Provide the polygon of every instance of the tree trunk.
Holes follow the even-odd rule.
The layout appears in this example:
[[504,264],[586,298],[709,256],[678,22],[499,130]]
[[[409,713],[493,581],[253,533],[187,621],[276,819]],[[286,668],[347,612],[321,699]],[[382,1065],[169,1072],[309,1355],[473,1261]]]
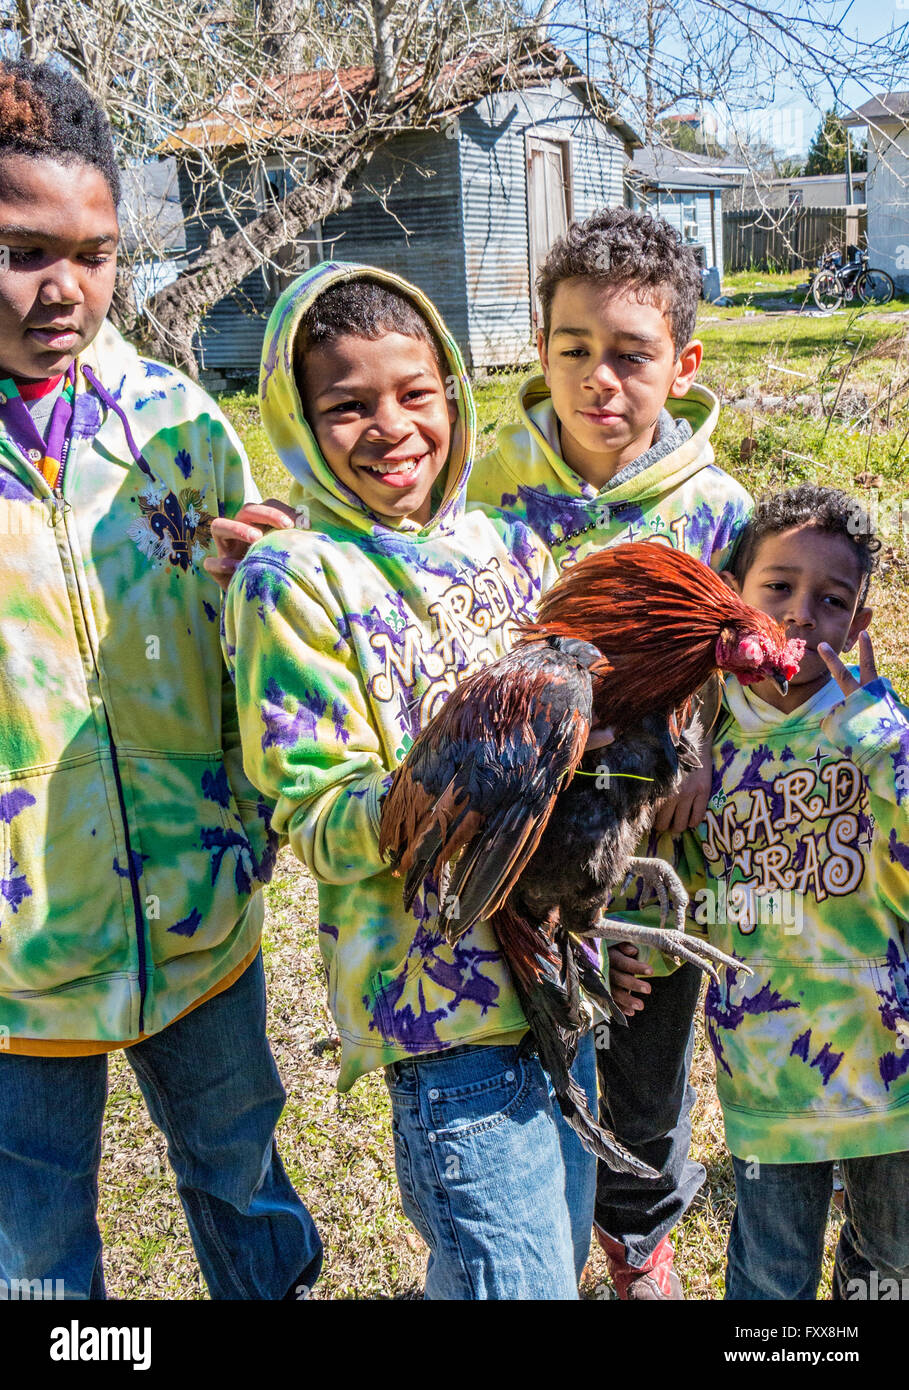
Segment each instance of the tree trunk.
[[193,338],[204,315],[254,270],[288,244],[302,235],[313,223],[349,205],[351,195],[345,185],[370,157],[372,147],[356,136],[324,158],[320,172],[291,192],[281,205],[274,206],[223,241],[205,251],[176,282],[160,290],[147,304],[150,338],[156,353],[175,362],[194,379],[198,379],[198,370],[193,350]]
[[268,57],[273,74],[285,74],[299,72],[307,66],[305,35],[301,32],[298,22],[298,6],[295,0],[259,0],[257,7],[257,27],[260,32],[264,51]]

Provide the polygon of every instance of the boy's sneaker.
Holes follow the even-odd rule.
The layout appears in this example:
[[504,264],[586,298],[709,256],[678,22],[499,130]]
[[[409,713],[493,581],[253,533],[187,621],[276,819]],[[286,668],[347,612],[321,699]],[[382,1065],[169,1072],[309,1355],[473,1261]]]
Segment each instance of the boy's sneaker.
[[673,1248],[667,1235],[660,1242],[644,1266],[637,1268],[627,1263],[625,1246],[595,1224],[594,1229],[598,1241],[606,1256],[609,1273],[621,1301],[684,1300],[680,1282],[673,1269]]

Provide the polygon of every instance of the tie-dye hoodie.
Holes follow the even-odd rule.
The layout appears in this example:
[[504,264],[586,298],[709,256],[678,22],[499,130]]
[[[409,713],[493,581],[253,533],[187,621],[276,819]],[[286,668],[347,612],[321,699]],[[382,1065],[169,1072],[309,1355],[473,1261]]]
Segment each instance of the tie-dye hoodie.
[[[272,444],[295,481],[290,500],[303,508],[297,530],[272,533],[250,549],[230,586],[225,605],[225,653],[235,675],[246,771],[256,786],[276,803],[273,824],[319,882],[320,944],[328,976],[329,1001],[343,1044],[339,1088],[347,1091],[361,1073],[403,1058],[466,1043],[487,1043],[520,1037],[527,1027],[489,926],[481,923],[450,948],[435,929],[439,902],[433,892],[420,892],[410,912],[403,908],[401,883],[378,856],[380,799],[414,737],[462,678],[509,647],[516,617],[527,616],[556,573],[548,553],[525,524],[478,506],[465,510],[465,493],[476,431],[470,387],[456,345],[430,303],[407,282],[373,268],[325,263],[294,282],[276,305],[266,331],[260,386],[262,415]],[[445,348],[458,413],[442,495],[428,524],[382,520],[332,474],[305,419],[292,368],[293,342],[303,314],[326,287],[365,275],[409,295]]]
[[882,678],[844,698],[834,680],[795,711],[784,715],[731,678],[727,684],[727,707],[714,744],[714,794],[701,829],[707,888],[691,883],[696,929],[752,967],[753,976],[732,972],[708,990],[705,1021],[714,1052],[728,1145],[734,1154],[768,1163],[809,1162],[909,1150],[909,713]]
[[219,591],[201,563],[212,552],[211,518],[257,496],[241,445],[210,397],[178,372],[140,356],[108,323],[78,361],[73,431],[61,490],[55,493],[0,425],[0,506],[3,532],[0,605],[0,1047],[34,1054],[99,1052],[157,1031],[236,976],[256,953],[263,916],[259,879],[268,878],[273,857],[265,805],[243,775],[235,703],[219,645]]
[[[715,463],[710,438],[718,417],[718,401],[708,389],[694,384],[682,399],[668,399],[659,422],[659,438],[646,455],[628,465],[599,492],[575,473],[560,455],[559,426],[544,377],[538,375],[524,382],[519,391],[520,422],[500,429],[493,450],[475,465],[469,487],[469,497],[521,515],[548,546],[560,569],[576,563],[593,551],[612,544],[646,539],[681,548],[718,571],[724,568],[754,504],[747,491]],[[635,878],[628,893],[615,897],[609,913],[618,919],[657,926],[660,912],[654,904],[641,907],[644,883]],[[640,845],[637,852],[661,857],[674,864],[683,878],[691,871],[686,859],[686,838],[664,834]],[[656,975],[677,969],[676,963],[656,951],[646,955]]]
[[477,463],[470,482],[469,497],[521,515],[548,546],[560,568],[576,563],[592,550],[622,541],[652,539],[681,548],[718,570],[722,569],[753,506],[748,492],[715,464],[710,438],[718,417],[718,401],[708,389],[694,384],[683,398],[667,400],[661,424],[688,422],[678,446],[666,452],[657,447],[647,451],[652,461],[638,469],[635,461],[598,491],[574,472],[561,456],[558,423],[543,376],[534,376],[519,389],[519,423],[502,427],[491,452]]

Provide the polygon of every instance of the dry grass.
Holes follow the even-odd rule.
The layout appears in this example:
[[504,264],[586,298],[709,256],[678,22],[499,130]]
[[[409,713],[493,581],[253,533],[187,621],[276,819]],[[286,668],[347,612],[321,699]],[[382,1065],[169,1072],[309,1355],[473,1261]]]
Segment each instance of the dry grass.
[[[277,1137],[290,1176],[315,1215],[328,1256],[315,1298],[414,1298],[420,1296],[426,1249],[401,1212],[396,1186],[387,1097],[379,1074],[362,1079],[346,1098],[335,1092],[336,1053],[327,1045],[334,1031],[326,1006],[316,935],[316,886],[286,851],[267,894],[268,916],[264,947],[269,993],[269,1034],[289,1097]],[[121,1298],[190,1299],[205,1297],[161,1137],[149,1122],[126,1060],[113,1057],[99,1202],[110,1293]],[[733,410],[723,411],[715,442],[718,461],[754,491],[811,477],[855,491],[854,476],[864,471],[883,475],[882,499],[901,494],[909,451],[907,399],[903,396],[888,425],[855,430],[846,420],[830,424],[785,411],[751,418]],[[710,322],[708,312],[701,325],[706,351],[704,378],[727,398],[751,388],[769,391],[768,360],[808,375],[791,379],[802,391],[826,370],[839,339],[866,333],[863,350],[876,348],[854,367],[855,383],[872,392],[906,363],[905,322],[898,316],[868,320],[744,319],[731,324]],[[713,1059],[700,1031],[694,1068],[697,1096],[693,1153],[707,1168],[707,1181],[676,1233],[677,1265],[688,1298],[715,1299],[722,1297],[724,1248],[733,1206],[732,1178],[715,1089]],[[909,644],[906,639],[909,590],[906,536],[892,537],[885,575],[874,585],[874,642],[880,665],[904,698],[909,697]],[[245,438],[263,494],[285,495],[286,483],[257,419],[254,398],[236,395],[224,402]],[[481,440],[491,444],[495,427],[514,415],[515,375],[502,373],[484,380],[477,392]],[[583,1286],[585,1297],[603,1297],[607,1289],[605,1263],[594,1247]],[[839,1215],[831,1214],[821,1297],[826,1296]],[[743,462],[742,439],[756,440],[749,457]]]

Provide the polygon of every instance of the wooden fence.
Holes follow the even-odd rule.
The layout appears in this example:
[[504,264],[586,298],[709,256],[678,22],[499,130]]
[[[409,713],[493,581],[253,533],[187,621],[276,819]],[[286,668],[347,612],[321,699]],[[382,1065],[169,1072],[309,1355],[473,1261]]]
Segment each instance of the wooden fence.
[[849,207],[801,207],[772,209],[756,208],[723,212],[724,269],[728,273],[748,269],[787,271],[815,266],[824,250],[845,249],[847,243],[864,244],[867,225],[866,205],[853,205]]

